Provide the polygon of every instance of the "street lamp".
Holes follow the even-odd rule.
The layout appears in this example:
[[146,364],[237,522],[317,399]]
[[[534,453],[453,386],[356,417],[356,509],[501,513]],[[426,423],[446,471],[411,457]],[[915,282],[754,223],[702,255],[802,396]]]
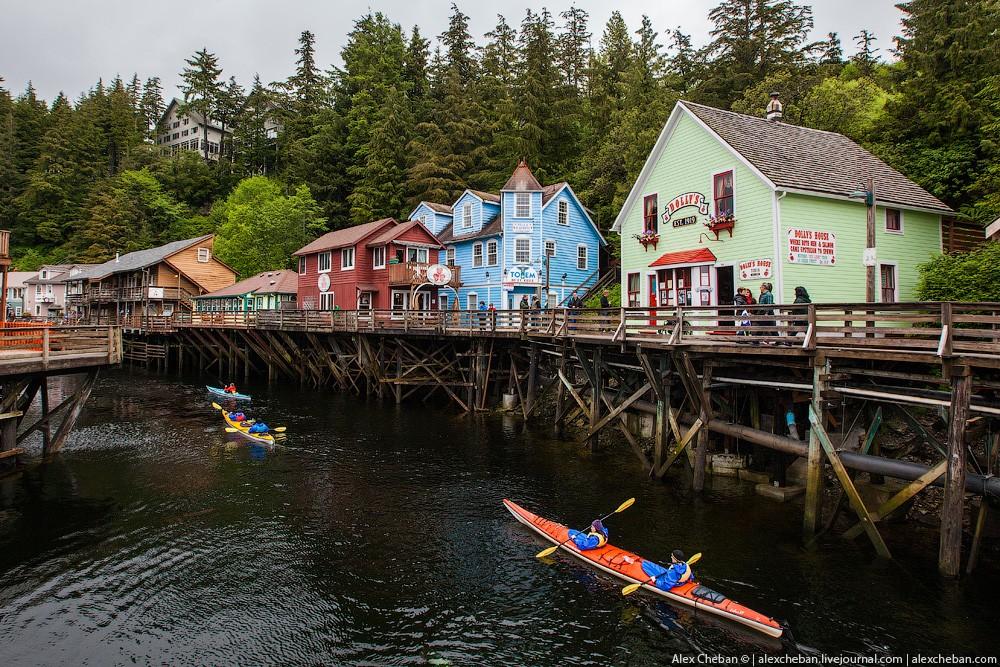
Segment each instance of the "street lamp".
[[848,195],[852,199],[863,199],[867,209],[866,224],[866,247],[863,260],[866,268],[866,301],[872,303],[876,301],[875,294],[875,266],[877,261],[875,231],[875,190],[874,179],[870,177],[867,184],[867,188],[853,191]]

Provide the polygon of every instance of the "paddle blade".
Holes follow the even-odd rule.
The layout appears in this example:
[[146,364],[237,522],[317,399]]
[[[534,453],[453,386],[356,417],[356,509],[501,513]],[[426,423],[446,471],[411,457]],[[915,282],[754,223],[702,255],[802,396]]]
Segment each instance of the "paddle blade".
[[226,427],[225,430],[228,433],[238,433],[239,431],[238,429],[231,427]]
[[211,404],[214,409],[222,411],[222,407],[218,404],[214,402],[211,403]]
[[694,555],[685,562],[689,565],[691,565],[697,562],[701,559],[702,555],[703,554],[699,552]]
[[615,511],[615,513],[619,513],[623,511],[631,506],[636,502],[634,497],[623,502]]
[[536,554],[536,558],[544,558],[551,555],[559,549],[559,545],[555,545],[557,546],[550,547]]
[[269,429],[273,432],[280,433],[284,433],[287,429],[287,427],[281,426],[280,427],[276,427],[272,429]]
[[622,595],[625,596],[631,595],[642,587],[642,583],[637,583],[635,584],[631,584],[626,586],[622,588]]

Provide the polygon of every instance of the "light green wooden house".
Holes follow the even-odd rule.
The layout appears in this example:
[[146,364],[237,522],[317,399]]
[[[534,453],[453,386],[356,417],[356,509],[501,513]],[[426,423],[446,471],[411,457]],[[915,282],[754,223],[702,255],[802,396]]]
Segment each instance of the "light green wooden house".
[[284,304],[292,304],[284,307],[295,307],[298,282],[297,274],[291,270],[276,270],[261,273],[217,291],[199,296],[194,298],[196,312],[236,312],[241,313],[282,308]]
[[[771,119],[744,115],[687,102],[678,102],[671,114],[612,228],[621,234],[622,303],[633,306],[716,305],[731,304],[737,287],[748,286],[756,297],[762,282],[771,282],[776,303],[792,303],[796,285],[805,287],[814,302],[865,302],[866,293],[866,259],[876,267],[876,300],[890,302],[914,300],[919,265],[942,250],[942,217],[954,213],[945,204],[843,135],[787,124],[780,121],[780,104]],[[867,191],[873,178],[876,232],[875,252],[866,252],[867,203],[860,191]]]

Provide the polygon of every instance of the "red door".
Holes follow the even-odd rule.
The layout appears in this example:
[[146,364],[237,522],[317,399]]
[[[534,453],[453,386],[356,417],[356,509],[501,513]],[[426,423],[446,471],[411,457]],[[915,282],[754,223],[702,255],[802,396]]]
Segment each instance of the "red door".
[[[648,276],[649,290],[649,305],[650,309],[654,309],[657,307],[657,279],[655,274]],[[652,310],[650,312],[650,319],[649,324],[652,326],[656,326],[656,319]]]

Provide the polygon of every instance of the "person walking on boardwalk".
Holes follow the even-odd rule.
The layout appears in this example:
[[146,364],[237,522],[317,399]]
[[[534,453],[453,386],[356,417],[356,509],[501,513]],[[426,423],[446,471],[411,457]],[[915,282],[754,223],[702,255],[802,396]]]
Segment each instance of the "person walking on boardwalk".
[[[810,297],[805,287],[801,286],[798,286],[794,288],[795,295],[794,304],[811,304],[812,302]],[[792,323],[794,327],[808,327],[808,320],[797,320]],[[799,332],[795,335],[805,335],[805,332]],[[800,313],[805,311],[796,311]]]
[[641,566],[643,571],[650,576],[654,585],[662,590],[669,590],[694,579],[693,571],[686,561],[684,554],[681,550],[677,549],[671,553],[671,564],[667,569],[652,561],[644,560]]
[[600,308],[604,309],[608,309],[612,307],[609,298],[610,294],[609,290],[606,289],[602,291],[600,298]]
[[568,532],[569,538],[572,540],[579,550],[584,551],[599,548],[606,544],[609,536],[609,532],[600,519],[593,521],[587,533],[571,529]]
[[[771,283],[762,283],[760,289],[760,297],[758,301],[759,305],[774,305],[774,298],[771,291],[772,287]],[[768,329],[764,329],[759,334],[763,336],[775,336],[778,332]],[[759,311],[760,316],[773,315],[774,313],[773,309],[767,308]],[[763,327],[770,327],[775,325],[775,322],[770,320],[763,320],[759,323]]]

